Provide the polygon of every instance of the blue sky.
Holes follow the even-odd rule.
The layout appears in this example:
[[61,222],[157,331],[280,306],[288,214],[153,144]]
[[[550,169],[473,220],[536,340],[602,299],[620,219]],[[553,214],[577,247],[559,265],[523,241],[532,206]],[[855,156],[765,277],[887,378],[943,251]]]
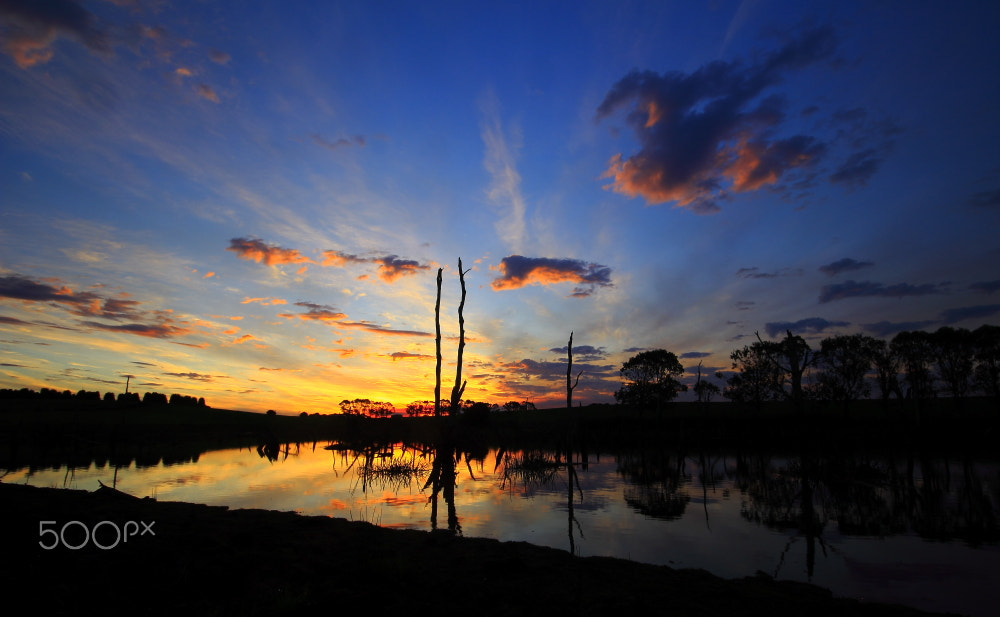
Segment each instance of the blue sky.
[[1000,41],[1000,11],[994,3],[885,2],[417,3],[91,2],[3,0],[0,17],[0,386],[121,391],[127,374],[133,390],[203,395],[211,406],[290,412],[334,410],[343,398],[367,397],[404,404],[433,396],[435,275],[444,267],[445,393],[454,375],[459,256],[468,271],[466,397],[477,400],[559,400],[564,393],[566,342],[574,331],[575,362],[585,371],[574,398],[585,403],[611,400],[621,363],[640,349],[668,348],[689,368],[728,369],[731,350],[791,328],[816,346],[827,335],[862,332],[886,338],[903,329],[1000,324]]

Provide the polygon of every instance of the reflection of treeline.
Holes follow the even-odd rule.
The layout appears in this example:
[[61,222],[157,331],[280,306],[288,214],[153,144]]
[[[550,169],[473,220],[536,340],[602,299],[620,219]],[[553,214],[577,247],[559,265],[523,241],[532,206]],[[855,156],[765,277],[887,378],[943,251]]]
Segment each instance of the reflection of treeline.
[[18,390],[10,389],[0,389],[0,400],[63,401],[92,402],[110,404],[123,404],[134,405],[138,404],[155,405],[206,406],[205,399],[176,393],[171,394],[168,399],[166,394],[155,392],[146,392],[141,398],[138,393],[121,393],[107,392],[103,395],[98,391],[91,391],[81,390],[75,393],[69,390],[61,391],[43,387],[39,391],[23,388]]
[[939,458],[909,450],[888,454],[861,453],[778,457],[760,452],[691,456],[684,450],[653,449],[621,452],[615,455],[619,474],[628,482],[624,500],[643,515],[670,520],[681,518],[692,501],[726,498],[724,482],[731,481],[740,492],[742,518],[775,530],[788,531],[820,541],[832,523],[844,535],[881,537],[911,533],[924,538],[940,540],[960,539],[974,546],[1000,540],[1000,487],[990,480],[996,478],[997,462],[980,462],[964,456]]

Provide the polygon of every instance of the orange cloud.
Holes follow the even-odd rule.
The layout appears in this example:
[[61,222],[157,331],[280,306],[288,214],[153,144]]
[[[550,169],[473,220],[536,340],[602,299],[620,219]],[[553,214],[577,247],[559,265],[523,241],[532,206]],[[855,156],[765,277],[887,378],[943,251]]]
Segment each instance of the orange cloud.
[[583,297],[589,295],[598,287],[612,287],[610,267],[573,259],[535,258],[512,255],[502,259],[498,266],[491,266],[491,270],[499,271],[502,276],[492,281],[491,286],[494,290],[516,289],[529,285],[546,285],[565,282],[573,282],[584,286],[574,289],[573,297]]
[[254,340],[258,340],[253,335],[247,334],[237,338],[232,341],[232,344],[236,345],[244,343],[248,341]]
[[226,250],[236,252],[239,258],[253,261],[267,265],[293,264],[304,263],[316,263],[311,259],[303,255],[294,249],[285,249],[278,246],[268,244],[258,239],[248,238],[232,238],[229,246]]
[[286,300],[278,298],[266,297],[254,298],[246,297],[240,302],[244,304],[253,303],[259,303],[264,306],[271,305],[282,305],[287,304]]

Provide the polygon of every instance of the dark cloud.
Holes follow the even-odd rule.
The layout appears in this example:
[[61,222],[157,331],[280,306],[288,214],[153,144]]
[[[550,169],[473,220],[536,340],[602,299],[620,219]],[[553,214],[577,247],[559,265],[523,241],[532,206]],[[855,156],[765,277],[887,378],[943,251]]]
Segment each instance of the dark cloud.
[[78,3],[70,0],[3,0],[0,4],[0,13],[3,17],[4,25],[2,44],[3,51],[12,57],[21,69],[48,62],[55,55],[51,45],[61,36],[78,42],[92,51],[103,53],[111,52],[111,45],[108,36],[99,26],[94,15]]
[[8,324],[13,325],[31,325],[31,323],[16,318],[5,316],[0,316],[0,323]]
[[347,315],[330,306],[306,302],[296,302],[294,305],[308,309],[306,313],[299,313],[295,314],[289,313],[281,313],[277,315],[280,317],[291,319],[297,318],[304,320],[327,321],[338,321],[346,319]]
[[331,150],[335,150],[346,147],[356,146],[361,147],[365,146],[367,141],[365,137],[360,135],[356,135],[350,138],[339,138],[335,141],[330,141],[317,134],[311,134],[309,137],[315,144]]
[[[604,347],[596,347],[589,345],[574,345],[573,349],[574,359],[576,361],[589,362],[604,359],[608,356]],[[568,346],[548,349],[551,353],[566,354],[568,359]]]
[[682,359],[695,359],[707,357],[712,354],[708,352],[686,352],[678,356]]
[[95,301],[99,302],[104,299],[96,294],[89,292],[74,292],[66,286],[56,287],[43,283],[39,283],[29,278],[15,275],[0,277],[0,297],[4,297],[35,302],[42,302],[47,301],[74,305],[89,304]]
[[421,264],[414,260],[409,260],[401,259],[395,255],[388,255],[388,256],[376,258],[373,261],[380,264],[378,270],[379,277],[388,282],[393,282],[403,276],[413,275],[422,270],[430,270],[430,265]]
[[735,305],[739,311],[744,311],[751,310],[756,303],[753,301],[738,301]]
[[781,83],[787,73],[831,57],[837,43],[831,29],[821,28],[809,31],[750,67],[737,62],[714,61],[689,74],[676,71],[660,74],[650,71],[633,71],[614,85],[597,109],[598,121],[625,107],[630,109],[625,121],[634,129],[642,148],[628,159],[616,154],[604,176],[613,178],[612,189],[632,197],[641,196],[650,204],[672,201],[701,214],[718,211],[717,201],[729,192],[744,192],[775,184],[795,169],[809,167],[822,158],[828,146],[810,135],[775,136],[786,116],[780,96],[763,96],[765,91]]
[[942,312],[940,316],[942,321],[947,324],[951,324],[970,319],[981,319],[989,317],[1000,312],[1000,304],[994,304],[992,305],[982,305],[949,309]]
[[210,375],[191,372],[183,373],[167,372],[165,375],[203,382],[212,382],[217,377]]
[[502,259],[498,266],[491,266],[491,270],[499,271],[501,276],[492,281],[491,286],[494,290],[516,289],[529,285],[546,285],[565,282],[571,282],[581,284],[572,292],[571,297],[585,297],[590,295],[599,287],[613,287],[610,267],[574,259],[535,258],[512,255]]
[[89,291],[76,292],[64,285],[59,286],[38,282],[26,277],[15,275],[0,277],[0,298],[4,297],[31,302],[50,302],[62,305],[74,315],[89,317],[98,317],[115,320],[140,318],[143,312],[138,309],[141,302],[120,298],[107,298]]
[[343,267],[349,264],[379,264],[378,275],[384,282],[391,283],[403,276],[413,275],[423,270],[429,270],[430,266],[414,260],[403,259],[394,254],[377,257],[365,257],[334,250],[328,250],[323,252],[324,259],[320,265],[327,266]]
[[884,321],[860,325],[864,330],[879,338],[887,338],[899,332],[919,330],[933,325],[939,322],[933,321],[890,322]]
[[356,328],[373,333],[378,334],[397,336],[406,336],[429,337],[434,336],[433,333],[421,331],[395,329],[387,326],[383,326],[365,321],[357,322],[337,322],[336,327]]
[[765,324],[765,330],[770,337],[774,337],[779,334],[789,330],[795,333],[820,333],[829,328],[842,327],[850,326],[850,322],[838,321],[829,321],[825,319],[817,317],[803,319],[795,322],[769,322]]
[[195,89],[198,95],[205,99],[215,103],[220,103],[220,99],[214,88],[207,84],[203,83],[199,83]]
[[846,110],[839,110],[832,115],[832,124],[837,132],[837,140],[845,142],[850,153],[829,177],[831,183],[844,185],[852,188],[864,186],[877,171],[893,149],[895,136],[903,131],[898,126],[889,120],[873,121],[864,108],[853,108]]
[[220,64],[227,64],[231,59],[230,54],[221,51],[216,49],[211,49],[208,53],[210,59],[214,62]]
[[400,351],[389,354],[393,361],[401,359],[433,359],[436,357],[431,355],[426,354],[422,354]]
[[740,268],[736,273],[736,277],[747,279],[769,279],[781,277],[795,276],[799,276],[803,274],[803,270],[798,268],[782,268],[776,271],[770,272],[761,272],[759,267],[750,267],[748,268]]
[[975,194],[968,199],[968,203],[976,207],[995,207],[1000,206],[1000,189],[980,192]]
[[818,270],[829,276],[834,276],[844,272],[853,271],[873,266],[873,262],[867,261],[860,261],[850,258],[844,258],[819,267]]
[[822,303],[854,297],[892,297],[897,298],[937,294],[944,292],[947,284],[930,284],[914,285],[903,283],[887,286],[881,283],[866,281],[857,282],[849,279],[843,283],[822,286],[819,296],[819,302]]
[[141,323],[111,324],[89,321],[82,322],[82,324],[89,327],[111,332],[131,334],[152,338],[170,338],[188,334],[193,330],[183,324],[179,325],[169,319],[164,319],[160,323],[146,324]]
[[302,255],[296,249],[286,249],[279,246],[269,244],[259,239],[253,238],[233,238],[226,250],[235,252],[239,258],[269,265],[308,263],[316,263],[309,258]]
[[972,290],[988,294],[991,294],[997,291],[1000,291],[1000,280],[996,280],[992,281],[985,281],[973,283],[968,287]]

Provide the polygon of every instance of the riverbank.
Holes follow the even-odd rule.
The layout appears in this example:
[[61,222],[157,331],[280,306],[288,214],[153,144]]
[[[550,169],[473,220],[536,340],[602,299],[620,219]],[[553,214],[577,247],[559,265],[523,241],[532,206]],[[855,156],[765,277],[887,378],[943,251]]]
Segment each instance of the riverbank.
[[[314,609],[332,611],[353,608],[384,610],[483,610],[495,615],[534,612],[585,615],[628,614],[713,615],[823,615],[914,616],[927,614],[901,606],[871,604],[833,597],[829,591],[811,585],[774,581],[764,576],[727,581],[701,570],[679,570],[608,558],[576,558],[563,551],[520,543],[457,537],[444,532],[385,529],[361,522],[260,510],[240,510],[134,498],[105,488],[94,492],[0,484],[5,555],[0,572],[9,589],[7,601],[21,600],[43,614],[58,615],[93,611],[108,614],[176,615],[178,611],[200,615],[275,615]],[[135,535],[114,544],[129,520]],[[70,520],[62,539],[41,530],[61,531]],[[98,531],[85,542],[83,529]]]

